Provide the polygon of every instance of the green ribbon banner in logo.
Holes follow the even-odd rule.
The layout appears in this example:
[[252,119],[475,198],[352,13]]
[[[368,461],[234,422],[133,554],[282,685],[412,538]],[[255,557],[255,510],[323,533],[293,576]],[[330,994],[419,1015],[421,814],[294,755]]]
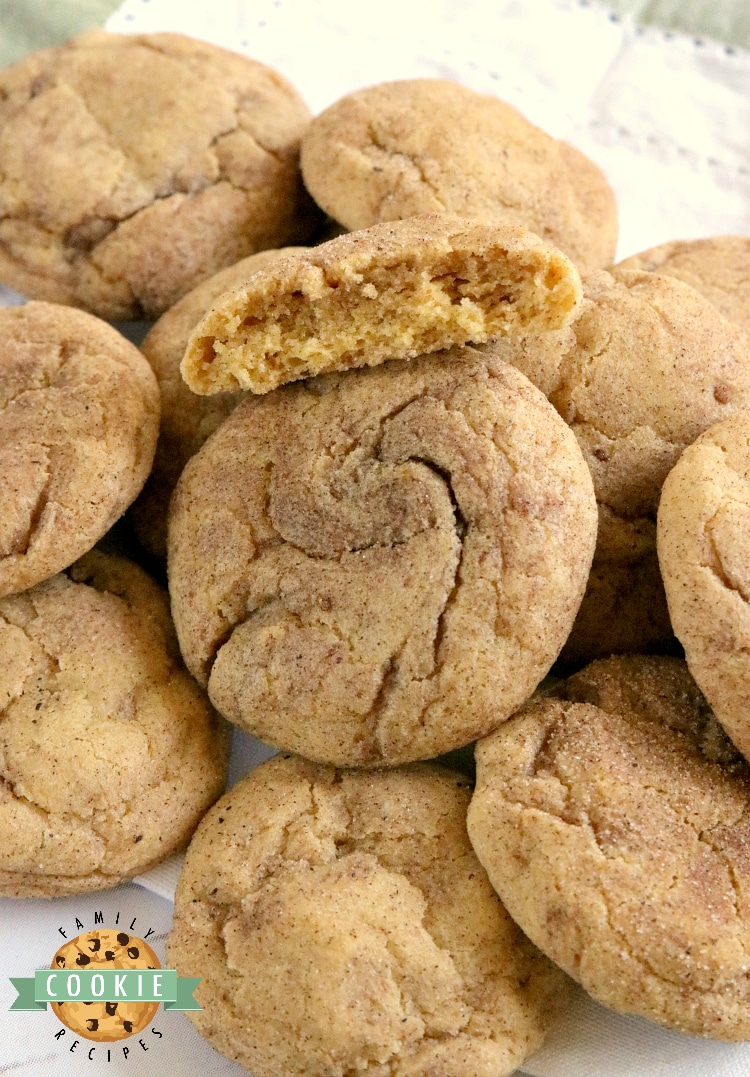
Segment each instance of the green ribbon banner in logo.
[[33,978],[10,977],[18,995],[9,1010],[46,1010],[47,1002],[162,1002],[165,1010],[196,1011],[201,1009],[193,997],[193,993],[201,978],[178,977],[175,969],[103,969],[99,970],[37,969]]

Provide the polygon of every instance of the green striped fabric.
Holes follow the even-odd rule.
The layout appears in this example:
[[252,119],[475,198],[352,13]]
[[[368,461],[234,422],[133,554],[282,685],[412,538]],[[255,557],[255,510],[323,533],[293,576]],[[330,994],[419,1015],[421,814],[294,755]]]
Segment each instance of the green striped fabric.
[[31,51],[50,45],[61,43],[80,31],[102,25],[113,11],[119,6],[119,0],[0,0],[0,67],[4,67]]
[[606,6],[621,16],[629,15],[640,22],[698,37],[710,37],[728,44],[741,46],[750,49],[750,3],[746,0],[606,0]]
[[[74,34],[91,27],[100,26],[119,5],[116,0],[0,0],[0,66],[5,66],[32,50],[62,42]],[[605,6],[621,17],[629,15],[641,22],[699,37],[708,36],[729,44],[750,48],[750,3],[746,0],[606,0]]]

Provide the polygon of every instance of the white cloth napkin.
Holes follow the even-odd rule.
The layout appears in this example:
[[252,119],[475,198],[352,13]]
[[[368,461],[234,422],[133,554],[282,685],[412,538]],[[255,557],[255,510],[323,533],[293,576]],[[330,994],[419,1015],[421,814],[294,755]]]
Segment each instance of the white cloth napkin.
[[[106,25],[118,32],[176,30],[213,41],[275,66],[293,82],[316,112],[351,90],[376,82],[403,77],[447,77],[508,100],[555,136],[569,139],[601,165],[617,193],[621,223],[620,257],[670,239],[725,233],[750,233],[750,53],[634,25],[585,0],[380,0],[375,6],[335,0],[126,0]],[[537,1077],[750,1077],[750,1045],[726,1045],[669,1032],[642,1020],[617,1016],[578,993],[573,1007],[523,1071]],[[0,1074],[15,1069],[27,1074],[174,1073],[187,1077],[244,1072],[209,1049],[178,1014],[166,1014],[175,1035],[159,1040],[158,1049],[111,1063],[69,1054],[50,1035],[59,1027],[50,1015],[3,1013],[0,1001]],[[35,964],[49,964],[59,923],[78,909],[114,908],[125,902],[146,920],[150,915],[166,932],[181,858],[176,857],[138,879],[139,884],[100,895],[51,902],[0,902],[0,952],[10,961],[7,975],[29,975]],[[233,740],[232,781],[272,753],[239,732]],[[13,292],[0,289],[0,304],[19,301]]]

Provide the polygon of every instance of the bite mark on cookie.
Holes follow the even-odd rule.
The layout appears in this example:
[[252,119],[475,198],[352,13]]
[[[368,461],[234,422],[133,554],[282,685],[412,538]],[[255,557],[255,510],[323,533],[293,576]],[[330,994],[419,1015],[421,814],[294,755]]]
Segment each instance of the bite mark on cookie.
[[465,342],[485,342],[492,336],[562,328],[575,316],[580,297],[577,273],[569,260],[530,233],[507,226],[435,214],[375,226],[337,239],[259,271],[250,283],[221,298],[193,331],[180,369],[190,388],[201,394],[248,389],[262,394],[285,382],[331,370],[378,364],[388,359],[409,358]]

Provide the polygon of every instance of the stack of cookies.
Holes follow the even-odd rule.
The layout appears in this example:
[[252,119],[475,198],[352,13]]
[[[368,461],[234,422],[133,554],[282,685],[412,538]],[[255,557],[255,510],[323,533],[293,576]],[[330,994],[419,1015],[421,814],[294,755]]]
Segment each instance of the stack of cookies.
[[216,805],[194,839],[179,886],[168,957],[187,976],[200,966],[202,1012],[195,1023],[217,1048],[257,1075],[283,1073],[505,1074],[537,1047],[567,995],[565,977],[519,933],[490,886],[466,834],[469,781],[444,767],[415,763],[462,747],[510,716],[544,678],[569,635],[585,586],[595,545],[596,507],[590,476],[571,430],[524,374],[479,346],[498,334],[560,332],[579,311],[580,277],[567,257],[517,225],[444,214],[424,214],[360,230],[267,264],[242,285],[218,298],[192,331],[181,366],[186,380],[199,391],[252,390],[186,465],[172,499],[169,526],[169,574],[173,614],[186,664],[228,720],[288,753],[259,768]]
[[148,474],[158,433],[159,399],[157,383],[144,357],[114,329],[87,313],[55,304],[32,302],[2,310],[0,449],[2,484],[0,496],[0,690],[2,694],[0,820],[0,894],[12,896],[55,896],[111,886],[155,864],[184,843],[224,785],[227,738],[206,697],[182,666],[165,592],[134,562],[93,547],[136,496]]
[[[268,67],[175,34],[119,38],[98,32],[31,57],[0,75],[0,276],[37,301],[5,312],[0,453],[0,625],[4,646],[0,892],[51,896],[111,885],[159,861],[195,833],[179,884],[168,958],[182,976],[201,977],[193,1022],[216,1048],[258,1076],[502,1077],[534,1051],[563,1006],[571,976],[609,1007],[724,1040],[749,1038],[750,844],[749,696],[750,344],[746,299],[750,242],[735,238],[667,245],[612,267],[617,233],[615,199],[596,165],[501,102],[440,79],[385,84],[351,94],[312,121],[294,89]],[[224,787],[225,720],[281,751],[208,809]],[[94,547],[129,506],[136,558],[167,574],[172,602],[135,563]],[[138,351],[100,318],[159,317]],[[476,789],[450,756],[476,741]]]
[[95,546],[137,497],[151,471],[160,427],[160,387],[147,359],[102,319],[156,318],[193,286],[229,263],[275,244],[307,238],[320,217],[301,182],[297,160],[309,113],[294,89],[274,71],[235,54],[176,35],[129,38],[92,31],[59,48],[35,53],[0,75],[0,278],[36,301],[0,312],[2,331],[0,442],[0,632],[3,638],[0,894],[54,896],[110,886],[146,870],[186,843],[203,814],[224,789],[228,742],[226,725],[182,663],[165,593],[134,561]]

